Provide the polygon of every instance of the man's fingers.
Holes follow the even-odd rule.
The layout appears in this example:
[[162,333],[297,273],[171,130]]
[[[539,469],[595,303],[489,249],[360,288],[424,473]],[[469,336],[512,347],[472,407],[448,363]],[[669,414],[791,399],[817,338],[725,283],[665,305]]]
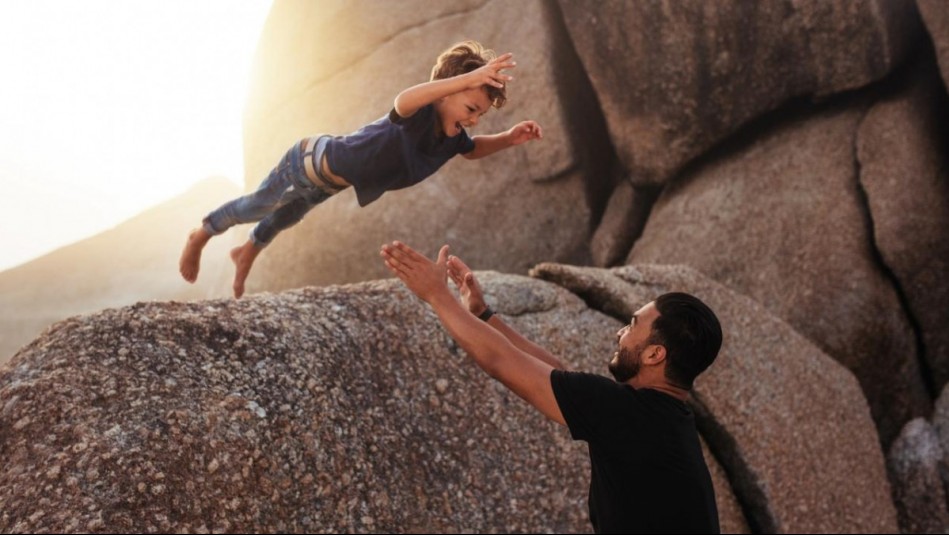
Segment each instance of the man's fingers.
[[400,257],[398,250],[385,246],[384,247],[380,254],[382,255],[385,260],[386,265],[392,269],[398,270],[398,272],[403,274],[407,272],[410,268],[409,264],[406,263],[404,257]]
[[392,263],[387,260],[384,262],[386,267],[396,276],[401,278],[402,274]]
[[408,262],[426,262],[430,261],[429,259],[409,246],[399,241],[394,241],[393,244],[394,251],[393,255],[402,260]]
[[463,278],[460,273],[450,267],[449,268],[448,273],[450,277],[456,285],[460,287],[463,282]]
[[461,272],[471,272],[470,268],[459,258],[456,256],[451,256],[449,261],[452,265],[456,269]]
[[448,254],[449,250],[449,245],[446,244],[441,247],[438,254],[437,260],[437,264],[443,267],[447,265]]

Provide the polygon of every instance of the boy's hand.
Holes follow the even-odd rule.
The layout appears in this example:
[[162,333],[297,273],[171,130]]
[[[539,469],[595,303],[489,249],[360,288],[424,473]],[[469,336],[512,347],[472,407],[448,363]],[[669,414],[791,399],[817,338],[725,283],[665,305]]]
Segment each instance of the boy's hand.
[[449,277],[454,281],[459,290],[463,303],[473,315],[477,316],[483,313],[487,308],[482,289],[474,275],[468,266],[458,258],[452,255],[448,259],[447,265]]
[[380,254],[385,260],[385,264],[410,290],[427,303],[431,304],[436,297],[444,292],[450,295],[447,284],[447,267],[448,245],[444,245],[440,250],[436,263],[404,244],[395,240],[391,245],[383,245]]
[[505,83],[513,79],[513,77],[502,73],[501,71],[507,69],[512,69],[517,65],[512,59],[513,53],[506,53],[490,61],[483,66],[467,74],[468,80],[468,89],[474,89],[487,85],[500,88],[504,87]]
[[510,129],[507,134],[511,146],[516,146],[531,140],[538,139],[542,139],[542,130],[539,124],[531,120],[527,120],[519,123]]

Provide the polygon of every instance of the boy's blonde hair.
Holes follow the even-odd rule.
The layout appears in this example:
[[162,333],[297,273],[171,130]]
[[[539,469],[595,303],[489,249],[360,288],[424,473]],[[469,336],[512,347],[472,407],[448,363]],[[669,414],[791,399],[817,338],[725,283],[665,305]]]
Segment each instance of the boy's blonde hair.
[[[493,50],[486,49],[478,42],[469,40],[458,43],[441,53],[437,59],[431,74],[431,80],[446,79],[473,71],[485,65],[497,56]],[[487,85],[483,86],[494,108],[499,109],[506,103],[506,88]]]

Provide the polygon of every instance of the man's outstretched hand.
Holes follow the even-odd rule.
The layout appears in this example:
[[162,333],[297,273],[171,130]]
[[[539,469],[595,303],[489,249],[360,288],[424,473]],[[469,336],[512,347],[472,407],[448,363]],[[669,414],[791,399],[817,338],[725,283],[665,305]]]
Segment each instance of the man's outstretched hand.
[[449,246],[445,245],[440,249],[437,260],[434,262],[405,244],[394,240],[391,244],[383,245],[380,254],[384,259],[386,267],[404,283],[410,290],[427,303],[432,304],[437,297],[446,295],[451,296],[447,284],[447,262]]
[[470,268],[463,261],[452,254],[448,259],[447,265],[449,277],[453,280],[457,287],[461,296],[463,303],[472,314],[478,316],[484,312],[487,308],[482,288]]

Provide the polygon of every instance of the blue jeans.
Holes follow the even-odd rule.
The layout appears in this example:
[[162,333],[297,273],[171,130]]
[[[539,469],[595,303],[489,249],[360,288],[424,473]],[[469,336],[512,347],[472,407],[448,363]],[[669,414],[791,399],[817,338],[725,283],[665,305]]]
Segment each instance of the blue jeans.
[[[339,191],[338,187],[333,189],[322,175],[321,164],[329,136],[321,136],[312,152],[304,153],[305,139],[291,147],[256,191],[226,203],[210,213],[203,219],[203,229],[211,235],[219,235],[236,224],[259,222],[251,231],[250,238],[255,245],[262,248],[271,242],[279,232],[299,222],[307,212]],[[326,187],[316,186],[307,176],[304,164],[305,158],[312,158],[320,180],[328,183]]]

